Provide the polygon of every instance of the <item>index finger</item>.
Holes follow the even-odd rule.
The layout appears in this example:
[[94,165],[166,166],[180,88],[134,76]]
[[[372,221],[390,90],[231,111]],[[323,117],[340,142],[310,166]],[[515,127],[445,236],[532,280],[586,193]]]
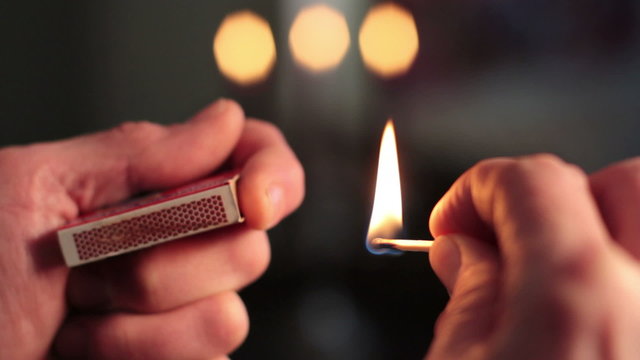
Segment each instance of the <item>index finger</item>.
[[236,102],[222,99],[208,106],[186,123],[165,126],[148,122],[125,123],[111,130],[55,142],[39,144],[19,149],[17,155],[12,155],[7,164],[8,153],[3,156],[6,166],[22,169],[22,175],[13,181],[24,183],[28,176],[43,174],[57,185],[56,190],[63,190],[74,202],[74,206],[78,208],[66,217],[73,218],[80,212],[92,211],[105,205],[117,202],[140,192],[173,187],[209,174],[225,161],[234,148],[241,134],[245,122],[243,110]]
[[579,272],[584,270],[602,247],[609,236],[590,191],[586,175],[575,167],[549,155],[539,155],[517,159],[497,159],[481,162],[461,176],[433,210],[429,225],[435,237],[451,233],[462,233],[472,237],[483,239],[494,238],[503,256],[507,271],[516,269],[521,275],[523,271],[541,276],[558,266],[569,267],[575,265],[580,266]]
[[241,175],[238,194],[241,208],[250,227],[258,229],[266,229],[273,226],[299,206],[304,196],[304,172],[300,163],[281,132],[273,125],[267,122],[256,120],[248,120],[238,143],[231,157],[231,162],[234,168],[241,169]]

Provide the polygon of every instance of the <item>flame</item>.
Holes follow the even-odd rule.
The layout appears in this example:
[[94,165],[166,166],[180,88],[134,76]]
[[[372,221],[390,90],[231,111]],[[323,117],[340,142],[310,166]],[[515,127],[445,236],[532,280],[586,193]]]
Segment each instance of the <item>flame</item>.
[[402,200],[397,150],[393,120],[389,119],[384,130],[381,142],[377,173],[376,186],[372,212],[367,238],[367,246],[370,251],[376,253],[384,252],[369,245],[371,240],[376,237],[391,238],[395,236],[401,231],[403,226],[402,213]]
[[419,48],[419,39],[415,21],[411,13],[403,7],[394,3],[383,3],[373,7],[366,16],[359,33],[359,44],[363,60],[368,69],[383,78],[391,78],[405,74],[411,67],[417,55]]
[[296,17],[291,27],[289,35],[289,42],[293,57],[298,64],[311,71],[316,73],[330,70],[338,66],[346,54],[350,45],[350,37],[346,19],[340,11],[323,4],[317,4],[302,9]]
[[276,62],[276,50],[274,38],[269,24],[265,19],[250,11],[244,10],[227,15],[222,22],[214,37],[213,48],[215,60],[222,74],[232,81],[240,85],[253,85],[266,79]]

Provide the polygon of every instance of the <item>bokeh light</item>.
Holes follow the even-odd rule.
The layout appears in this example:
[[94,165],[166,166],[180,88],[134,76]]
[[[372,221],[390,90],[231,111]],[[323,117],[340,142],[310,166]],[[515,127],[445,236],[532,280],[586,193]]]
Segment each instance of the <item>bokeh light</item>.
[[323,72],[334,68],[340,64],[350,45],[350,36],[346,20],[343,14],[335,9],[323,4],[317,4],[302,9],[296,17],[291,27],[289,35],[289,44],[295,61],[305,68],[313,72]]
[[216,62],[222,74],[232,81],[240,85],[252,85],[263,81],[269,74],[274,66],[276,59],[276,50],[274,38],[269,24],[265,19],[250,11],[244,10],[229,14],[225,17],[216,33],[213,43],[213,51]]
[[384,3],[373,7],[366,16],[359,33],[359,44],[364,63],[369,70],[383,78],[392,78],[406,73],[414,62],[419,48],[419,41],[415,21],[411,13],[403,7],[393,3]]

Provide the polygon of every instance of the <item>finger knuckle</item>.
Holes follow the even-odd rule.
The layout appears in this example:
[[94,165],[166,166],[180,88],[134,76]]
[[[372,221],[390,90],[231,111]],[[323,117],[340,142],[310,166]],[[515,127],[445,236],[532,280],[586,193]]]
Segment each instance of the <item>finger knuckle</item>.
[[[597,300],[600,295],[597,291],[598,287],[597,262],[600,258],[594,248],[586,247],[584,249],[562,259],[554,260],[555,264],[550,264],[547,270],[549,275],[540,274],[535,275],[531,274],[528,278],[520,279],[521,288],[518,296],[528,296],[521,301],[530,309],[535,309],[535,313],[542,311],[547,315],[543,321],[549,329],[563,335],[572,334],[585,326],[585,321],[589,321],[593,314],[597,312]],[[540,321],[531,319],[534,323]]]
[[519,182],[526,181],[530,179],[535,179],[541,175],[555,177],[562,171],[562,166],[559,159],[552,155],[546,154],[541,154],[522,158],[515,161],[506,166],[501,173],[503,181],[508,182]]
[[556,271],[556,276],[552,278],[552,282],[558,283],[558,286],[569,286],[587,291],[592,288],[597,279],[597,270],[602,259],[602,249],[598,242],[591,239],[585,239],[578,248],[568,254],[563,258],[555,260],[552,266]]
[[468,178],[472,178],[478,182],[483,183],[490,179],[494,177],[498,170],[507,165],[513,162],[513,160],[508,158],[492,158],[488,159],[484,159],[477,163],[467,171],[463,177]]
[[555,154],[551,153],[538,153],[522,157],[522,160],[533,162],[541,164],[546,164],[549,166],[560,166],[566,164],[565,161]]
[[619,168],[625,170],[625,171],[636,172],[640,172],[640,156],[639,156],[625,160],[618,164],[620,166],[613,165],[613,167]]
[[490,308],[495,301],[496,295],[500,290],[497,281],[499,277],[497,263],[491,262],[480,262],[466,268],[458,274],[458,283],[463,285],[455,287],[453,295],[447,307],[447,312],[449,317],[455,317],[460,319],[471,318],[483,309]]
[[152,248],[142,253],[136,254],[132,254],[128,272],[122,274],[123,278],[120,280],[124,287],[123,292],[118,296],[117,303],[128,307],[135,308],[135,310],[144,312],[150,310],[163,308],[165,305],[159,302],[163,297],[163,291],[161,275],[158,270],[155,252],[156,248]]
[[[0,170],[4,173],[20,174],[30,166],[34,165],[38,166],[42,165],[40,160],[40,156],[37,156],[42,152],[37,151],[38,145],[33,145],[29,146],[13,146],[0,149]],[[28,157],[29,161],[25,161]]]
[[[506,192],[510,193],[524,189],[530,195],[536,195],[535,188],[540,181],[540,175],[549,173],[546,167],[553,167],[554,161],[547,158],[541,157],[526,157],[518,159],[512,158],[499,158],[484,160],[480,162],[471,169],[472,183],[481,185],[480,188],[493,189],[493,195],[501,194]],[[485,196],[492,196],[488,192]]]
[[528,156],[522,158],[522,163],[526,166],[531,167],[533,171],[542,172],[549,172],[555,175],[562,174],[565,176],[581,177],[586,177],[585,172],[579,167],[565,161],[555,154],[547,153],[541,153]]
[[115,352],[124,358],[131,359],[138,357],[136,349],[136,336],[132,331],[125,316],[113,316],[106,317],[97,321],[91,321],[94,328],[90,332],[91,337],[87,345],[89,356],[86,358],[97,359],[107,359]]
[[630,195],[640,193],[640,158],[635,158],[624,163],[620,166],[613,167],[610,171],[612,174],[608,177],[614,179],[618,186],[623,188],[628,191]]
[[238,118],[244,118],[245,115],[242,107],[239,103],[234,100],[230,99],[224,99],[225,105],[226,106],[225,111],[228,115],[230,113],[235,115]]
[[[270,262],[270,248],[267,235],[264,231],[253,230],[247,233],[244,240],[248,246],[235,247],[231,255],[231,260],[234,265],[236,274],[244,280],[243,283],[249,283],[254,281],[260,277],[266,270]],[[251,248],[253,251],[246,251],[247,248]]]
[[[62,202],[67,205],[65,196],[61,192],[62,189],[58,177],[59,171],[56,170],[54,165],[60,165],[52,162],[52,158],[49,154],[49,150],[45,144],[33,144],[35,145],[8,147],[0,150],[0,173],[13,175],[4,180],[12,185],[13,191],[4,193],[3,196],[11,198],[15,200],[19,199],[23,206],[31,206],[35,207],[39,210],[44,210],[41,195],[46,192],[52,200],[55,197],[55,201],[47,202],[46,205],[56,206],[60,207]],[[64,207],[74,213],[71,208]]]
[[525,316],[535,316],[531,313],[538,313],[542,310],[546,315],[544,319],[532,320],[536,322],[541,321],[545,323],[543,327],[561,336],[570,336],[584,328],[585,324],[596,310],[589,306],[588,299],[594,300],[594,296],[586,297],[584,291],[576,291],[575,287],[569,286],[563,287],[547,291],[545,295],[537,297],[534,304],[531,309],[536,309]]
[[228,354],[240,346],[247,337],[249,330],[249,320],[246,309],[243,302],[235,291],[217,295],[217,303],[218,311],[212,312],[208,312],[208,316],[203,316],[202,319],[204,323],[205,333],[205,337],[211,341],[214,345],[211,352],[215,355]]
[[15,147],[9,147],[0,149],[0,169],[13,169],[14,165],[19,163],[21,157],[22,152],[19,148]]
[[284,139],[284,136],[281,130],[274,124],[270,122],[262,120],[252,118],[248,122],[247,126],[256,128],[257,131],[265,137],[278,137]]
[[588,180],[586,174],[576,166],[565,162],[555,155],[549,154],[539,154],[521,158],[507,163],[499,169],[496,173],[495,179],[500,188],[506,188],[521,189],[529,195],[534,197],[549,190],[552,184],[563,183],[575,184],[579,186],[586,186]]

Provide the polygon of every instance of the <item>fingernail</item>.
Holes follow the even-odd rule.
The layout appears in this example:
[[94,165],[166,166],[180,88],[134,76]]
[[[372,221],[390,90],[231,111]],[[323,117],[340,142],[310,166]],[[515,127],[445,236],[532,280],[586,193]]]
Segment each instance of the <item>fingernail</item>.
[[437,237],[430,252],[430,259],[438,276],[445,286],[450,294],[454,288],[462,262],[460,248],[457,241],[458,235],[453,234],[450,234]]
[[271,210],[271,214],[270,227],[275,225],[278,221],[280,216],[283,199],[284,193],[282,187],[274,184],[269,186],[267,190],[267,196],[270,204]]

